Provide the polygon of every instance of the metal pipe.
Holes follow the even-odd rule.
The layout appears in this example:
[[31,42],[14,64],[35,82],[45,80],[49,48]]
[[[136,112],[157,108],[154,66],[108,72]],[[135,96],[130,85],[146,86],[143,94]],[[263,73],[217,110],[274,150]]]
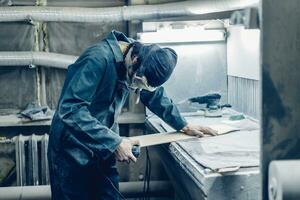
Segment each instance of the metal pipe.
[[0,52],[0,66],[30,66],[35,65],[51,67],[59,68],[63,69],[67,69],[67,66],[75,62],[77,58],[76,56],[59,54],[55,53],[41,52],[23,51],[25,52]]
[[[149,192],[149,196],[152,197],[171,197],[173,194],[174,193],[172,185],[169,181],[150,181]],[[141,197],[144,195],[143,192],[144,182],[121,182],[120,185],[120,192],[127,198],[134,198]]]
[[[51,200],[51,191],[49,185],[44,186],[31,186],[9,187],[0,187],[0,200]],[[168,196],[172,196],[173,192],[172,187],[170,182],[166,181],[150,181],[150,196],[154,197],[161,196],[159,197]],[[139,197],[143,195],[142,190],[143,192],[143,186],[144,182],[120,182],[120,191],[126,198]]]
[[45,186],[29,186],[9,187],[1,187],[0,190],[0,200],[50,200],[51,198],[51,190],[49,185]]
[[31,22],[33,21],[78,22],[109,22],[120,21],[135,20],[158,19],[172,17],[177,17],[190,16],[236,10],[259,5],[258,4],[259,0],[203,0],[201,1],[189,1],[170,3],[150,5],[142,5],[122,6],[116,7],[96,8],[64,7],[29,6],[23,7],[0,7],[0,22],[19,21],[27,21]]

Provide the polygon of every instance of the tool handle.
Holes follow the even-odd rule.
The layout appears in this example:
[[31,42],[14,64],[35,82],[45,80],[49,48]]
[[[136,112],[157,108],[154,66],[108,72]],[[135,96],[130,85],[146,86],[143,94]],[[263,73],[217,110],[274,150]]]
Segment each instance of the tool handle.
[[221,105],[221,108],[225,108],[225,107],[229,108],[233,107],[229,104],[228,104]]
[[191,103],[207,104],[216,104],[220,101],[221,97],[221,95],[217,93],[211,93],[203,96],[193,97],[188,99],[188,101],[193,102]]
[[140,146],[138,145],[133,145],[132,148],[132,153],[137,159],[139,157],[140,153]]

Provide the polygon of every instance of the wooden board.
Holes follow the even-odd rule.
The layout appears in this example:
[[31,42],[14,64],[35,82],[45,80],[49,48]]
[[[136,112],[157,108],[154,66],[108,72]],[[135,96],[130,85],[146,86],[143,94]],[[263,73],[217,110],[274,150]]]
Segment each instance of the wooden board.
[[[140,147],[143,147],[157,145],[167,143],[169,143],[182,140],[198,138],[194,136],[190,136],[180,132],[168,132],[166,133],[159,133],[146,135],[130,137],[130,139],[136,139],[140,141]],[[218,135],[224,134],[235,131],[240,130],[236,128],[228,125],[222,124],[216,124],[214,125],[210,125],[209,127],[217,131],[218,133]]]
[[138,136],[130,137],[130,139],[135,139],[139,140],[140,144],[140,147],[152,146],[155,145],[167,143],[188,139],[195,138],[197,137],[187,135],[182,133],[174,132],[168,132],[166,133],[161,133],[153,134]]

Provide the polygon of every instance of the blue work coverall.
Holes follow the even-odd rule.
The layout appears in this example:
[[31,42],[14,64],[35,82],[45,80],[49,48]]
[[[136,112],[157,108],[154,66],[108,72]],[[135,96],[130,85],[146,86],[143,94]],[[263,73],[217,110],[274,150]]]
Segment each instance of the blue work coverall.
[[[77,199],[81,200],[106,199],[110,200],[119,199],[119,194],[114,190],[118,189],[119,176],[116,167],[116,161],[114,152],[122,140],[119,134],[117,119],[129,93],[129,89],[125,78],[126,70],[122,53],[117,41],[133,42],[122,33],[116,31],[112,31],[107,38],[86,49],[76,62],[68,67],[67,74],[55,114],[52,121],[48,150],[48,157],[52,195],[52,199]],[[141,91],[140,98],[144,105],[170,125],[177,130],[181,130],[186,124],[186,121],[181,116],[177,108],[165,94],[163,87],[159,87],[155,92]]]

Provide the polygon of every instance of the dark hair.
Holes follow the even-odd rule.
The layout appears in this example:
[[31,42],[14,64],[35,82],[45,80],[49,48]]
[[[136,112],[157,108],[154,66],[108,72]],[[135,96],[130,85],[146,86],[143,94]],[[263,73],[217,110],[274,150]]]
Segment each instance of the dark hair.
[[131,42],[133,50],[132,51],[132,56],[139,56],[139,54],[140,50],[143,45],[142,43],[136,41],[132,43]]
[[140,67],[141,63],[142,59],[141,61],[141,56],[139,54],[141,49],[143,45],[143,44],[137,41],[134,41],[132,44],[131,42],[127,49],[124,55],[126,56],[130,49],[132,48],[131,58],[133,58],[135,55],[137,58],[137,63],[134,64],[132,70],[135,72]]

